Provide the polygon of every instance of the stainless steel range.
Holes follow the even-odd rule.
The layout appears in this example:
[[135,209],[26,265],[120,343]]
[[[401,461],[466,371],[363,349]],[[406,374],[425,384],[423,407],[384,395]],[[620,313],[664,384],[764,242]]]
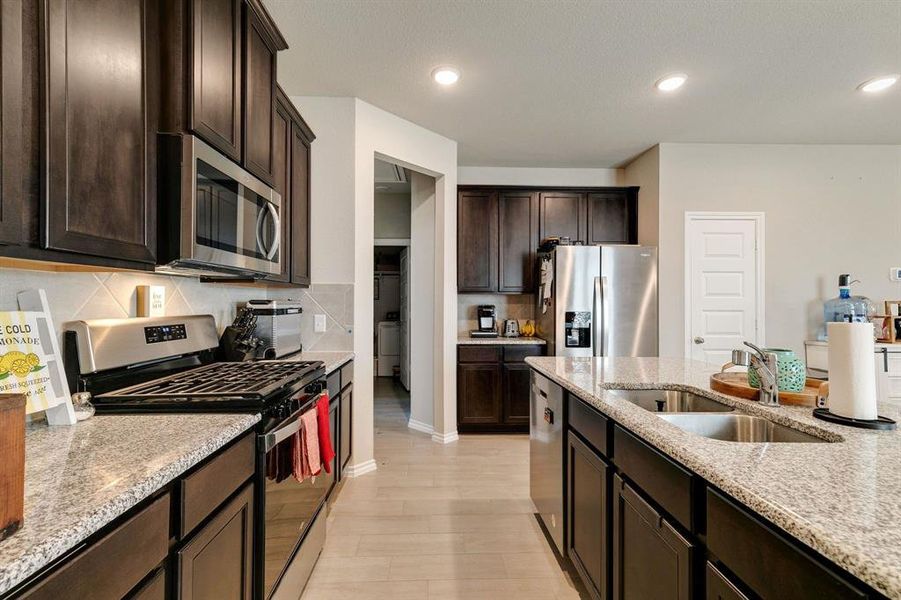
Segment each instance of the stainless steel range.
[[[334,460],[330,473],[324,473],[314,481],[297,482],[284,467],[292,436],[298,431],[298,416],[318,402],[325,390],[324,363],[299,361],[215,362],[218,343],[214,318],[208,315],[195,316],[77,321],[64,324],[64,348],[66,369],[71,391],[90,391],[98,413],[195,412],[252,412],[262,414],[257,429],[257,454],[255,474],[254,599],[289,597],[303,586],[322,547],[325,535],[325,502],[335,482],[339,462]],[[336,448],[339,438],[338,398],[330,403],[332,445]]]

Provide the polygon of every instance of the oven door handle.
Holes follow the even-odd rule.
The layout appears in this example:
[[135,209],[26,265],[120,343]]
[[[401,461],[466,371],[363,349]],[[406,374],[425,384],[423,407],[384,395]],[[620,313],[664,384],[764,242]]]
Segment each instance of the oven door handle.
[[[287,423],[281,427],[273,431],[260,436],[265,453],[267,453],[274,447],[297,433],[300,428],[300,424],[299,417],[301,413],[311,409],[307,408],[296,411],[286,419]],[[316,405],[326,392],[320,392],[311,404]]]

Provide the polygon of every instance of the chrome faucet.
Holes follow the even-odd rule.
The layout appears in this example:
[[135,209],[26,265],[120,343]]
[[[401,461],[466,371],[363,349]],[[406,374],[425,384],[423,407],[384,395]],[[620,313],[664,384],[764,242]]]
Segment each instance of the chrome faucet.
[[750,342],[744,342],[745,346],[751,348],[753,352],[737,349],[732,351],[732,363],[738,366],[745,366],[753,369],[757,372],[760,382],[759,396],[758,401],[764,406],[779,406],[779,392],[777,383],[778,359],[775,354],[766,352]]

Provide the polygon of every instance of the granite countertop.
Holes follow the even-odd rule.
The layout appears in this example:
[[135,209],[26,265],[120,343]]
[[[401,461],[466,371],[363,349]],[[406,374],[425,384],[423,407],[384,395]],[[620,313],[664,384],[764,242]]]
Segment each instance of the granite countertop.
[[84,540],[254,425],[260,418],[255,414],[178,414],[174,415],[101,415],[73,426],[48,427],[44,424],[29,425],[26,432],[25,510],[23,527],[9,538],[0,542],[0,594],[4,593]]
[[496,338],[486,338],[470,337],[468,333],[463,333],[458,336],[457,345],[545,345],[547,341],[538,337],[528,337],[524,336],[518,337],[507,337],[499,336]]
[[281,358],[276,360],[291,361],[321,361],[325,363],[326,375],[339,368],[348,362],[354,359],[354,353],[349,351],[302,351],[302,352]]
[[[901,431],[868,431],[830,424],[813,418],[809,407],[765,407],[753,402],[719,394],[709,388],[709,376],[718,370],[698,362],[680,359],[527,357],[528,364],[650,443],[841,567],[888,596],[901,599]],[[671,389],[691,391],[834,441],[834,443],[737,443],[713,440],[686,432],[608,391],[612,389]],[[880,414],[897,420],[901,419],[901,408],[880,404]]]

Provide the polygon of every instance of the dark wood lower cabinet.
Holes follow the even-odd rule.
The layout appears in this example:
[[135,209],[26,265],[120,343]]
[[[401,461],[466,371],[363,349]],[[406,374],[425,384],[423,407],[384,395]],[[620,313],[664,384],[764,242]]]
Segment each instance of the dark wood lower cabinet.
[[130,597],[130,600],[166,600],[167,596],[167,573],[165,568],[161,568]]
[[529,375],[530,369],[526,363],[504,363],[503,368],[502,419],[504,424],[528,426],[529,421],[530,401],[530,379]]
[[567,457],[568,540],[567,553],[592,598],[599,600],[609,598],[610,546],[610,519],[609,502],[612,474],[611,466],[574,433],[569,431]]
[[666,600],[689,600],[693,593],[692,570],[693,544],[679,533],[671,523],[616,474],[613,485],[614,528],[613,533],[613,598],[617,600],[645,599]]
[[352,436],[353,386],[349,385],[341,392],[340,422],[340,469],[343,472],[349,462],[352,455]]
[[741,592],[735,584],[724,574],[712,564],[708,562],[706,566],[705,582],[706,586],[706,600],[749,600],[748,596]]
[[527,432],[529,427],[530,391],[530,368],[524,361],[527,356],[544,355],[544,345],[500,345],[461,345],[458,349],[458,380],[457,403],[458,431],[462,433],[487,432]]
[[253,521],[253,486],[248,484],[206,525],[196,533],[188,543],[177,553],[177,564],[179,576],[178,587],[180,600],[250,600],[252,587]]
[[495,425],[501,421],[501,410],[500,401],[502,384],[501,365],[497,363],[477,363],[473,364],[459,364],[458,369],[458,425],[482,424]]

